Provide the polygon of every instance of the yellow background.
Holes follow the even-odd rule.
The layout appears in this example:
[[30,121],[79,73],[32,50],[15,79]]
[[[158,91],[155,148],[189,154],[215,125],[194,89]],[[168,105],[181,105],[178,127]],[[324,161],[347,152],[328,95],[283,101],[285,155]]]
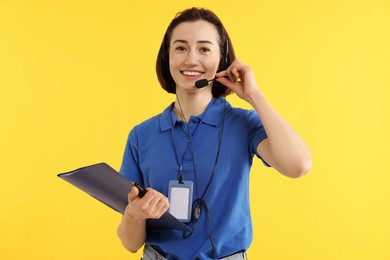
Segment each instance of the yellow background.
[[[249,251],[250,259],[328,260],[333,259],[390,259],[390,184],[389,157],[390,139],[390,4],[389,0],[275,1],[158,1],[0,0],[0,259],[139,259],[140,253],[132,255],[123,249],[115,233],[121,216],[58,178],[55,174],[103,161],[119,170],[127,134],[134,125],[162,111],[175,98],[160,89],[154,70],[155,58],[166,27],[177,11],[193,6],[202,6],[212,9],[220,16],[231,36],[238,57],[254,69],[260,87],[274,106],[308,143],[313,153],[313,168],[310,174],[300,179],[288,179],[265,167],[257,160],[252,168],[251,200],[255,237]],[[249,107],[234,95],[227,98],[234,106]]]

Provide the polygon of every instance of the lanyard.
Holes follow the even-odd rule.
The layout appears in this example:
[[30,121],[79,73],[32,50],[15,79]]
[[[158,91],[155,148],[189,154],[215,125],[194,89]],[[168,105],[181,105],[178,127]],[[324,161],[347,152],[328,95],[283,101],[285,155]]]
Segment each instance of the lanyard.
[[[174,134],[174,127],[173,116],[172,119],[172,125],[171,132],[174,148],[176,155],[177,161],[179,166],[179,170],[178,177],[179,183],[182,183],[184,175],[183,174],[183,162],[185,154],[186,154],[189,147],[190,147],[192,151],[193,147],[192,146],[192,141],[195,137],[201,124],[203,123],[203,119],[211,107],[214,103],[214,98],[212,98],[205,110],[203,114],[199,117],[200,120],[194,131],[190,137],[190,131],[189,133],[188,125],[186,125],[187,129],[187,145],[182,156],[179,155],[179,152],[177,146],[177,141]],[[173,105],[172,108],[171,112],[173,115]]]
[[[198,194],[198,198],[194,201],[193,206],[193,215],[191,219],[192,232],[188,233],[184,232],[182,237],[186,238],[190,237],[195,229],[195,226],[201,215],[202,208],[204,208],[207,214],[209,224],[210,228],[210,239],[214,249],[215,248],[213,239],[212,238],[212,231],[210,219],[210,213],[208,209],[207,204],[204,198],[211,184],[214,177],[216,168],[218,161],[221,148],[223,132],[224,132],[224,127],[226,111],[226,99],[224,99],[224,107],[222,117],[222,123],[220,132],[217,152],[210,178],[205,189],[204,190],[202,195]],[[190,138],[190,146],[192,154],[194,173],[195,177],[196,185],[195,187],[198,193],[197,177],[195,163],[194,153],[192,147],[192,142]],[[179,183],[183,177],[179,175]],[[187,127],[187,133],[189,136],[188,125]],[[177,151],[176,146],[175,149]]]

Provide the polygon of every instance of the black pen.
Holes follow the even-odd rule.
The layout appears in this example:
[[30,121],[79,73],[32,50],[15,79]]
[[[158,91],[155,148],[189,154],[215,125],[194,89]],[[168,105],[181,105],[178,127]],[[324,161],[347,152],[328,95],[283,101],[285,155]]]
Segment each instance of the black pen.
[[141,198],[145,195],[146,191],[146,189],[139,183],[135,182],[131,182],[134,186],[138,188],[139,192],[138,196]]

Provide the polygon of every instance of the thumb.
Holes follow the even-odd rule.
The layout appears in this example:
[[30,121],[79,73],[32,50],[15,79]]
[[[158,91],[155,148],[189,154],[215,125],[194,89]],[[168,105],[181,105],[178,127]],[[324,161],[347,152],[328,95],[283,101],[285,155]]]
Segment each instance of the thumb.
[[139,193],[139,191],[137,187],[133,186],[129,193],[128,194],[128,200],[129,202],[135,200],[137,197]]

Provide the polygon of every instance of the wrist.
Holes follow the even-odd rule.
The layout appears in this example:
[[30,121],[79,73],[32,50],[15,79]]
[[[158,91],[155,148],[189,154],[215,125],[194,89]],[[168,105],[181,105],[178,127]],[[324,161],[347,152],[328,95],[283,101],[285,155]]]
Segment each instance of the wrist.
[[125,214],[123,214],[122,221],[122,222],[134,224],[141,225],[146,224],[146,218],[144,218],[136,214],[129,212],[125,212]]
[[265,101],[265,97],[261,91],[259,90],[255,91],[248,97],[248,102],[255,110],[259,105],[260,103]]

